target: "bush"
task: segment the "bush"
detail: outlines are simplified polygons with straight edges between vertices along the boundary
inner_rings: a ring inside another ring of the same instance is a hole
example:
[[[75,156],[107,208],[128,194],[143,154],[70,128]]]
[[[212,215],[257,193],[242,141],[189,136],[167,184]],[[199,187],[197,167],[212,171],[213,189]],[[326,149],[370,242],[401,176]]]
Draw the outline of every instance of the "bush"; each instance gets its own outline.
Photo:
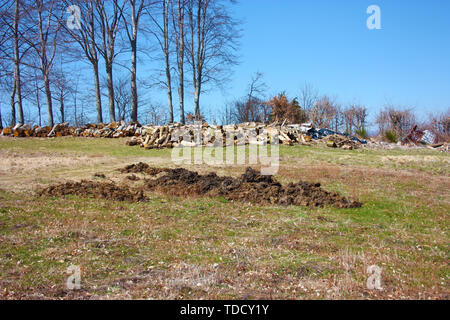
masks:
[[[302,123],[307,121],[307,117],[305,111],[301,107],[298,102],[296,98],[291,101],[290,102],[285,93],[282,93],[266,102],[267,105],[270,109],[270,121],[276,121],[283,122],[287,119],[287,123],[295,124],[296,123]]]
[[[369,137],[368,133],[365,127],[361,127],[360,129],[356,130],[355,134],[356,133],[361,139],[368,139]]]
[[[396,133],[392,131],[386,131],[385,133],[385,137],[387,141],[392,143],[396,143],[398,140]]]

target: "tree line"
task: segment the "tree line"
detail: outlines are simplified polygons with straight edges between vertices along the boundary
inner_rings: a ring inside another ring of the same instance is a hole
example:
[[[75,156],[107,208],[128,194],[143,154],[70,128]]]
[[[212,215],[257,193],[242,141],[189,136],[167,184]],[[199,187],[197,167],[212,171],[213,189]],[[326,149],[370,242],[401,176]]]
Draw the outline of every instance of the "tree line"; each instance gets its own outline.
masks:
[[[384,139],[393,142],[397,142],[403,137],[417,124],[420,128],[429,130],[436,135],[438,141],[446,141],[450,139],[450,108],[446,112],[429,114],[427,119],[420,119],[415,113],[413,108],[403,107],[387,104],[374,115],[373,122],[369,121],[369,111],[366,105],[351,103],[343,107],[335,98],[320,94],[312,85],[306,83],[300,89],[297,97],[291,99],[284,91],[272,97],[265,96],[268,88],[264,81],[262,72],[257,72],[252,77],[247,87],[247,92],[240,98],[228,104],[221,114],[221,123],[226,124],[248,122],[277,122],[281,124],[299,124],[309,122],[317,128],[324,128],[365,138],[369,138],[368,127],[377,126],[379,135]]]
[[[174,105],[178,104],[181,123],[185,123],[185,90],[193,90],[194,117],[199,119],[201,115],[200,104],[201,95],[211,85],[222,85],[229,77],[231,68],[237,61],[238,40],[240,35],[239,22],[232,16],[231,7],[235,0],[4,0],[0,5],[0,90],[10,93],[10,125],[24,124],[24,100],[36,105],[39,125],[43,122],[41,118],[42,106],[46,105],[47,125],[53,126],[56,114],[60,122],[65,122],[67,101],[71,97],[76,122],[78,123],[80,75],[79,70],[68,72],[66,66],[70,64],[79,66],[82,61],[89,65],[95,99],[96,122],[104,122],[104,111],[108,110],[109,122],[123,120],[127,117],[132,121],[139,121],[142,99],[139,95],[137,76],[140,56],[150,56],[159,68],[142,82],[142,86],[161,86],[166,90],[168,102],[168,122],[174,122]],[[128,72],[128,81],[123,78],[123,71],[117,79],[114,72],[120,67]],[[173,87],[177,88],[178,103],[174,102]],[[125,63],[117,60],[119,55],[129,57]],[[103,105],[102,95],[106,91],[107,107]],[[59,110],[54,110],[56,104]]]

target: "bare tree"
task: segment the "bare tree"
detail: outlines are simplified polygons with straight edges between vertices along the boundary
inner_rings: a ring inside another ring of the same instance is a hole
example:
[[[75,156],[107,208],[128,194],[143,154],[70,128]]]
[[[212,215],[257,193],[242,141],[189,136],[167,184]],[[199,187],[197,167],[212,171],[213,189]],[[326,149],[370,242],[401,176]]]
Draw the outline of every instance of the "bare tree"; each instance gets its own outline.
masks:
[[[180,114],[180,122],[185,125],[184,104],[184,69],[185,47],[185,16],[186,0],[177,0],[177,5],[171,5],[173,28],[176,47],[177,66],[178,76],[178,91]]]
[[[338,111],[336,102],[325,95],[320,98],[308,112],[308,117],[311,122],[317,127],[322,128],[330,128],[334,124],[334,120],[336,116]]]
[[[248,92],[244,98],[234,103],[235,118],[237,122],[252,122],[250,121],[264,122],[268,120],[270,113],[269,108],[264,101],[264,93],[267,89],[267,85],[263,82],[263,75],[261,72],[257,72],[253,75],[248,88]]]
[[[27,29],[23,27],[27,24],[22,23],[26,9],[23,2],[24,1],[15,0],[11,1],[4,1],[0,6],[0,26],[1,30],[0,39],[0,50],[2,58],[1,60],[2,64],[13,62],[14,68],[13,82],[10,99],[11,111],[11,125],[16,125],[16,104],[20,123],[20,124],[24,124],[23,107],[23,102],[21,88],[21,64],[26,51],[28,50],[24,48],[24,34]]]
[[[353,106],[350,106],[350,107],[346,109],[342,112],[344,120],[345,128],[345,132],[349,134],[352,134],[354,131],[355,122],[354,120],[355,116],[354,111],[355,111]]]
[[[118,6],[119,9],[121,9],[121,14],[123,18],[127,37],[130,44],[131,50],[131,65],[130,76],[132,105],[131,118],[132,121],[136,122],[138,118],[138,103],[137,80],[137,52],[138,48],[137,43],[139,26],[140,20],[143,14],[145,8],[147,8],[149,4],[149,0],[128,0],[128,9],[131,11],[128,13],[123,13],[122,7]]]
[[[14,87],[17,98],[17,105],[19,113],[19,123],[22,124],[24,123],[23,110],[22,100],[21,87],[20,68],[20,64],[21,58],[20,60],[19,45],[19,21],[20,17],[19,8],[19,0],[15,0],[14,19],[14,78]]]
[[[436,135],[436,142],[446,142],[450,140],[450,108],[448,108],[446,112],[439,113],[433,114],[429,114],[427,124],[424,126]]]
[[[384,134],[388,130],[392,131],[397,137],[401,137],[407,133],[411,128],[414,124],[416,120],[412,109],[395,107],[391,105],[387,105],[383,110],[382,109],[377,117],[376,123],[379,125],[380,133]]]
[[[57,49],[58,37],[61,26],[62,13],[63,13],[56,0],[36,0],[35,6],[30,8],[28,11],[30,21],[36,21],[36,28],[31,32],[30,37],[27,37],[27,41],[34,50],[39,60],[40,65],[36,66],[41,72],[43,79],[46,98],[48,118],[48,125],[53,126],[54,123],[50,74],[52,70]]]
[[[319,98],[319,96],[318,92],[311,84],[305,83],[301,89],[299,100],[300,105],[301,105],[304,110],[308,111],[312,109]]]
[[[334,106],[335,110],[335,113],[333,118],[332,118],[330,126],[334,131],[339,132],[345,122],[342,107],[341,105],[336,103]]]
[[[38,125],[41,126],[42,126],[42,120],[41,105],[40,94],[42,89],[39,85],[39,80],[37,75],[36,68],[34,71],[34,75],[33,80],[35,92],[36,106],[38,110]]]
[[[240,32],[237,28],[238,24],[230,15],[229,10],[227,5],[234,3],[234,1],[226,0],[187,0],[188,30],[186,52],[187,50],[187,61],[191,68],[194,90],[194,110],[196,119],[200,119],[200,96],[208,83],[213,82],[219,86],[229,77],[229,67],[237,63],[237,59],[235,53]]]
[[[78,21],[71,21],[71,23],[63,24],[65,30],[78,45],[86,58],[92,66],[94,81],[96,103],[97,123],[102,123],[103,121],[101,96],[99,74],[99,64],[96,33],[97,23],[95,5],[96,0],[65,0],[64,2],[72,16],[77,17],[78,13],[83,14],[82,18]],[[77,11],[79,7],[80,12]]]
[[[78,99],[79,89],[80,75],[77,75],[73,80],[72,82],[73,84],[71,92],[73,101],[73,118],[75,126],[77,127],[79,126],[78,109]]]
[[[355,111],[355,123],[357,130],[360,130],[366,127],[367,123],[367,119],[368,113],[367,108],[364,106],[359,105],[354,107]]]
[[[169,20],[170,16],[172,0],[160,0],[157,2],[158,6],[153,11],[147,10],[152,21],[155,26],[155,30],[151,30],[151,32],[155,37],[162,53],[164,58],[164,68],[165,80],[161,82],[167,90],[169,114],[169,120],[171,123],[174,121],[173,106],[172,81],[171,75],[170,54],[171,33]]]
[[[123,10],[125,2],[120,3],[116,0],[109,2],[99,1],[95,1],[95,7],[97,14],[94,16],[98,19],[98,23],[100,26],[100,32],[101,44],[96,43],[97,49],[104,60],[107,77],[107,82],[109,106],[110,121],[116,121],[115,110],[113,75],[113,64],[117,54],[115,51],[116,39],[119,28],[121,13]]]
[[[131,118],[133,113],[132,98],[132,94],[131,90],[129,86],[127,86],[128,80],[123,77],[116,79],[115,84],[115,88],[114,92],[115,96],[115,103],[117,108],[118,116],[118,120],[120,121],[124,120],[125,121]]]
[[[366,106],[356,105],[351,105],[342,112],[342,114],[345,126],[345,131],[350,134],[354,133],[358,130],[360,130],[366,127],[368,114]]]
[[[227,103],[223,109],[221,111],[220,116],[221,124],[224,125],[230,124],[234,122],[236,114],[235,105],[234,103]]]
[[[59,102],[60,120],[61,124],[66,121],[65,112],[65,104],[66,98],[70,95],[71,91],[71,81],[67,78],[66,73],[62,65],[62,57],[60,57],[60,67],[55,70],[54,75],[52,81],[57,92],[54,99]]]
[[[156,125],[163,125],[167,123],[168,121],[168,116],[166,112],[166,108],[165,108],[161,105],[160,104],[148,103],[146,108],[142,111],[144,122],[146,123],[150,123]]]

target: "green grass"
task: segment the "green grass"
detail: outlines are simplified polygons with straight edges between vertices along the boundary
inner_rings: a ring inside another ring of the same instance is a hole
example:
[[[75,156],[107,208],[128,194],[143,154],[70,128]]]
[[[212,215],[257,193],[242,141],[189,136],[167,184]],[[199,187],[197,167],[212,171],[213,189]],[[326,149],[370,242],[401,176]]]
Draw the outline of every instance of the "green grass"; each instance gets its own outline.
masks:
[[[149,194],[149,201],[144,203],[117,202],[72,196],[49,198],[35,196],[33,192],[14,187],[13,180],[20,184],[23,177],[5,172],[0,183],[0,287],[5,298],[28,298],[43,297],[51,299],[95,298],[224,299],[298,299],[311,298],[352,299],[383,298],[449,299],[449,194],[448,155],[428,150],[379,150],[347,151],[318,147],[280,147],[280,168],[277,178],[283,182],[299,180],[320,181],[325,189],[338,192],[363,202],[362,208],[349,209],[264,206],[233,202],[222,198],[175,198],[155,193]],[[143,158],[150,164],[162,165],[152,160],[170,158],[170,150],[147,150],[124,146],[124,140],[65,138],[61,139],[0,139],[0,150],[17,153],[24,162],[31,153],[35,162],[40,154],[87,155],[110,157],[125,165]],[[47,183],[56,182],[67,171],[72,179],[90,174],[93,169],[81,162],[74,171],[64,168],[50,168],[25,175],[48,179]],[[70,291],[65,288],[66,270],[71,265],[81,266],[82,291]],[[382,267],[382,291],[366,289],[367,267],[374,264]],[[220,168],[222,173],[237,175],[243,172],[244,165]],[[410,157],[415,160],[394,164],[385,157]],[[107,168],[107,178],[120,178],[120,174]],[[195,170],[212,171],[213,167],[195,166]],[[102,165],[97,163],[94,170],[102,170]],[[56,171],[61,175],[51,176]],[[428,156],[435,160],[424,160]]]
[[[76,155],[97,155],[117,157],[170,157],[171,150],[167,149],[161,149],[147,150],[137,147],[130,147],[125,145],[126,138],[115,139],[99,138],[85,138],[63,137],[61,138],[35,138],[31,139],[27,138],[5,139],[0,139],[0,149],[15,151],[21,151],[36,152],[52,154],[56,153]]]

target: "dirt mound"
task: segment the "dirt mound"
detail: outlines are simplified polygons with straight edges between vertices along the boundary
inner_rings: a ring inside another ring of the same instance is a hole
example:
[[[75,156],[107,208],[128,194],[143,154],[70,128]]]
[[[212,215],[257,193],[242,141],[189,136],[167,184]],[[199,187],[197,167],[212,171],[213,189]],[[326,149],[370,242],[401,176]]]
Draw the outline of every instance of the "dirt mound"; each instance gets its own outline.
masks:
[[[323,190],[318,183],[314,184],[301,181],[283,186],[271,176],[262,176],[255,170],[249,167],[242,176],[238,178],[228,177],[220,177],[213,173],[203,175],[182,168],[172,169],[162,169],[158,172],[165,172],[165,174],[155,179],[146,179],[145,186],[147,190],[158,191],[174,195],[181,196],[199,195],[206,196],[223,196],[229,200],[235,200],[263,204],[294,205],[298,205],[312,207],[321,207],[329,205],[339,208],[351,208],[360,207],[362,204],[358,202],[352,202],[337,194]]]
[[[142,173],[151,175],[155,175],[162,172],[163,172],[169,169],[159,168],[155,168],[151,167],[147,164],[142,162],[140,162],[136,164],[132,164],[118,170],[122,173]]]
[[[146,200],[142,190],[132,190],[126,186],[118,186],[111,182],[98,182],[83,180],[80,182],[68,182],[61,184],[49,186],[41,190],[38,194],[41,196],[55,196],[74,195],[84,197],[123,201],[137,202]]]

